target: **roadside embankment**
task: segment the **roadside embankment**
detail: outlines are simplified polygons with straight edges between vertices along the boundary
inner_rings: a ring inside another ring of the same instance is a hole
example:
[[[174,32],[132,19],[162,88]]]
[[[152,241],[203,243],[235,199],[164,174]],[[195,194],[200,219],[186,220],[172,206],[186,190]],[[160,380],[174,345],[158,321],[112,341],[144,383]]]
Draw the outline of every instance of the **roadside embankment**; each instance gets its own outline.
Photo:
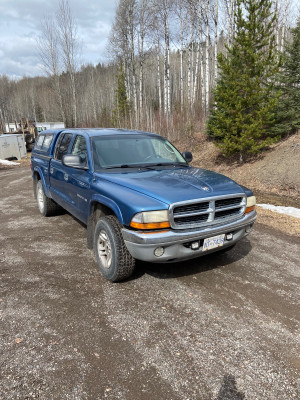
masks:
[[[175,143],[175,144],[180,151],[193,151],[193,165],[198,167],[212,170],[230,177],[237,182],[253,190],[257,198],[257,203],[264,203],[276,206],[294,207],[300,210],[300,132],[272,146],[267,150],[250,161],[241,165],[234,159],[226,159],[222,157],[218,148],[207,137],[204,133],[199,133],[185,138]],[[299,219],[273,211],[257,207],[258,217],[258,221],[263,224],[272,227],[292,236],[300,237],[300,226]]]

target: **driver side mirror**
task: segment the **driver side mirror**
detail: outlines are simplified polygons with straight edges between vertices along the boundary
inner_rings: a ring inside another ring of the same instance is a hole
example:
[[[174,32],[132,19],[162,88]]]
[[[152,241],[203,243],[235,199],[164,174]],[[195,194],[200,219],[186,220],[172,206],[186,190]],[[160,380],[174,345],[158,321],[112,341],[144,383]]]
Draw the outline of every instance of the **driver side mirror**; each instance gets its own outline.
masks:
[[[192,153],[188,151],[186,151],[182,153],[182,155],[186,161],[186,162],[190,163],[193,159]]]
[[[88,169],[86,162],[82,162],[82,160],[80,156],[78,155],[64,155],[62,159],[62,164],[69,167],[80,169]]]

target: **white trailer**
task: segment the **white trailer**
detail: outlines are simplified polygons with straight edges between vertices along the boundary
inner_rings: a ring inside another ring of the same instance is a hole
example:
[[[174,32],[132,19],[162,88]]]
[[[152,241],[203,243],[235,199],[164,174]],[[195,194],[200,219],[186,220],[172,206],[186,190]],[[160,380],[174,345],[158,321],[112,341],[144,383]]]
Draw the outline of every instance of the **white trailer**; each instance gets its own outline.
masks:
[[[17,159],[19,160],[27,155],[25,142],[22,134],[3,134],[5,135],[0,135],[0,159]]]

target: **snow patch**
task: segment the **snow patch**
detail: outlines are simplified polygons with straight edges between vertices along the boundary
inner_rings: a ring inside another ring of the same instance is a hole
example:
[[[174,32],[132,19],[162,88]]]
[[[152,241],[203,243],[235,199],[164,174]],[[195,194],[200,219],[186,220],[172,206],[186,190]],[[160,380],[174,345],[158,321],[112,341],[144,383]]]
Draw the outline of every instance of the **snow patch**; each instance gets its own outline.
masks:
[[[287,215],[297,218],[300,218],[300,209],[298,208],[291,207],[277,206],[269,204],[257,204],[257,206],[262,208],[267,209],[271,211],[276,212]]]
[[[0,164],[5,165],[19,165],[19,163],[14,162],[6,160],[4,160],[0,159]]]

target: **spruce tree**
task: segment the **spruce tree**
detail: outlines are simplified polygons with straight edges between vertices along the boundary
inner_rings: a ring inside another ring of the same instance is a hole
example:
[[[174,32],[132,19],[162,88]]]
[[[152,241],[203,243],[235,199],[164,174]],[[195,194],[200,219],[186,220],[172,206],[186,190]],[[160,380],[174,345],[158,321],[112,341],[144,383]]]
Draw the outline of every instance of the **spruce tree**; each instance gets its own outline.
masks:
[[[274,109],[277,103],[278,97],[274,88],[275,76],[278,71],[279,63],[275,48],[274,22],[275,18],[271,11],[272,2],[268,0],[237,0],[237,7],[235,15],[235,34],[231,46],[227,48],[227,54],[219,54],[218,63],[220,71],[219,78],[214,94],[214,102],[207,126],[207,132],[215,141],[224,155],[238,153],[242,163],[245,154],[254,154],[276,140],[269,130],[274,118]]]
[[[286,134],[292,134],[300,129],[300,18],[298,18],[297,25],[292,31],[292,42],[286,46],[283,56],[283,65],[278,76],[279,86],[281,93],[275,112],[275,122],[273,130],[274,134],[282,136]]]
[[[125,80],[125,76],[123,70],[123,66],[121,62],[117,78],[117,86],[115,92],[115,98],[114,105],[112,122],[113,126],[119,126],[126,125],[126,121],[128,120],[130,111],[130,104],[127,97]]]

